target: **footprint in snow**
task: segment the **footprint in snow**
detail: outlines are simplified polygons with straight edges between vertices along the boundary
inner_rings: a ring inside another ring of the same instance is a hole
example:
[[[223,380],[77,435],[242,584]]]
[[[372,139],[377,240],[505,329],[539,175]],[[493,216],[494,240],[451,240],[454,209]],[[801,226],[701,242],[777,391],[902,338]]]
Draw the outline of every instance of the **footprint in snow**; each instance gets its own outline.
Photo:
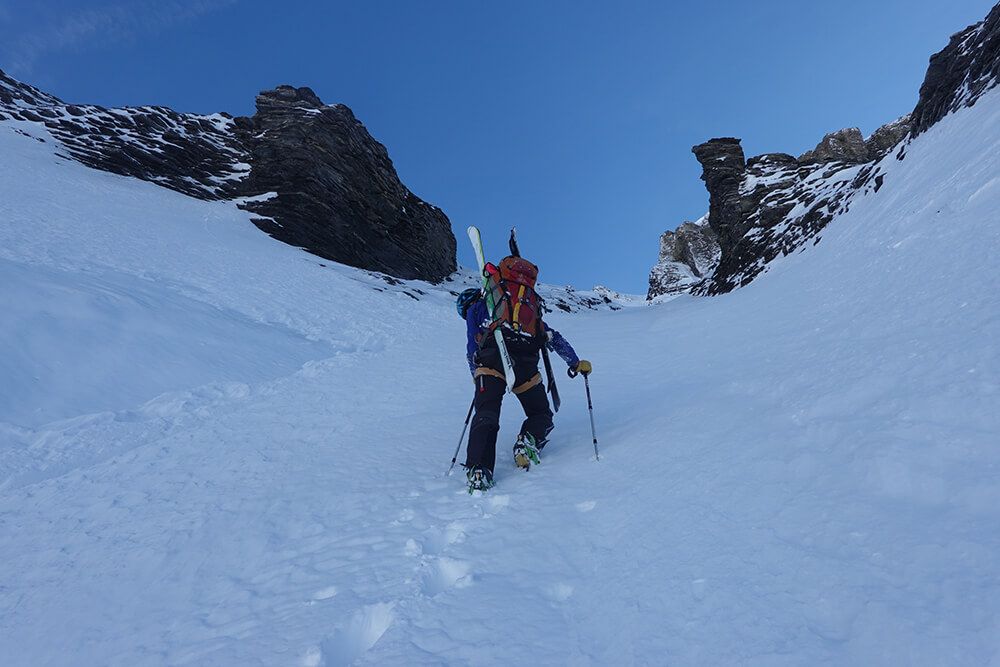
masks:
[[[312,596],[312,601],[320,601],[329,599],[333,597],[337,594],[337,588],[334,586],[329,586],[316,592]]]
[[[420,546],[423,553],[438,554],[450,545],[463,542],[466,537],[465,524],[458,521],[452,521],[444,529],[432,528],[424,532],[424,541]]]
[[[396,526],[405,523],[409,522],[413,520],[415,516],[415,512],[411,509],[408,508],[401,510],[397,518],[398,519],[393,520],[390,525]]]
[[[422,589],[425,595],[432,597],[451,588],[463,588],[472,584],[473,580],[471,573],[472,565],[468,562],[445,557],[441,557],[430,562],[424,575]]]
[[[487,499],[487,504],[491,510],[498,511],[509,506],[511,499],[509,495],[492,495]]]
[[[409,538],[406,542],[404,548],[404,555],[412,557],[420,556],[423,552],[423,548],[416,540]]]
[[[366,606],[354,613],[350,620],[324,641],[318,651],[311,651],[307,653],[303,662],[311,667],[342,665],[352,664],[373,647],[394,622],[393,603],[389,603],[378,603]],[[306,659],[313,662],[306,663]]]
[[[704,600],[706,593],[706,579],[702,578],[692,580],[691,585],[692,595],[698,600]]]
[[[573,586],[563,583],[557,583],[544,587],[543,592],[548,599],[554,602],[561,602],[565,601],[571,597],[574,591]]]
[[[302,656],[301,663],[302,667],[320,667],[323,660],[323,654],[320,647],[309,647]]]

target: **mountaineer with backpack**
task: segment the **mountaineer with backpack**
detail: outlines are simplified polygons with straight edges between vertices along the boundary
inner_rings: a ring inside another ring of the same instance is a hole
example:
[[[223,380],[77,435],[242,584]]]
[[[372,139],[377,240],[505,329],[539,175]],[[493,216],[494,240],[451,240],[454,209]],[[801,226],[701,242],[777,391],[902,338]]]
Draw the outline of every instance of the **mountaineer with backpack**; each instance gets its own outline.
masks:
[[[542,303],[534,289],[538,271],[537,266],[513,253],[501,261],[499,267],[489,264],[485,266],[485,289],[469,288],[457,297],[456,308],[467,324],[467,360],[476,385],[475,408],[467,449],[466,466],[470,492],[492,488],[501,404],[508,384],[500,351],[494,332],[499,328],[514,371],[514,379],[511,390],[520,401],[526,416],[513,448],[515,464],[524,471],[540,462],[539,455],[553,426],[553,416],[539,370],[539,357],[544,347],[557,353],[567,364],[573,373],[589,374],[593,368],[590,362],[580,359],[568,341],[557,331],[542,322]],[[512,240],[512,251],[517,249]],[[488,305],[493,303],[493,313]]]

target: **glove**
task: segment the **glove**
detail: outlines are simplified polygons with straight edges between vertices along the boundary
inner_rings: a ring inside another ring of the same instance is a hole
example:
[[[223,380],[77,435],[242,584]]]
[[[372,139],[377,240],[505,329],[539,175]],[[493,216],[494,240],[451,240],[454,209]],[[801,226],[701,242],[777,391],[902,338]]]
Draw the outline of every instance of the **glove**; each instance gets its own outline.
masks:
[[[590,361],[584,360],[580,360],[576,366],[574,370],[578,373],[582,373],[586,376],[592,372],[592,365]]]

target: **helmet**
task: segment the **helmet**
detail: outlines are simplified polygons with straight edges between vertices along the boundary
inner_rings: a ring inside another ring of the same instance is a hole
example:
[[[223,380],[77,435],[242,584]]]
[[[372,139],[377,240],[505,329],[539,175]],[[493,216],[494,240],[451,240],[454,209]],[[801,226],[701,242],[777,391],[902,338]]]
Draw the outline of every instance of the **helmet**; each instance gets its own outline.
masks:
[[[469,288],[460,293],[456,300],[456,309],[461,318],[465,319],[469,307],[479,299],[481,295],[481,290],[478,288]]]

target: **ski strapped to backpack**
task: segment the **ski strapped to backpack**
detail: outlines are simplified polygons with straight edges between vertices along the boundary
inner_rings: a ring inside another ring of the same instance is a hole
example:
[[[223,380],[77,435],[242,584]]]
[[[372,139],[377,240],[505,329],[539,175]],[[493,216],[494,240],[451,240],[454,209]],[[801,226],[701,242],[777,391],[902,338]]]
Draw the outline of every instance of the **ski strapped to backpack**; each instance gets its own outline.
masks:
[[[476,226],[469,226],[467,232],[476,254],[480,272],[484,282],[483,286],[487,308],[492,315],[496,308],[493,298],[493,294],[489,287],[490,278],[487,274],[485,258],[480,232]],[[512,389],[516,380],[512,359],[505,343],[502,332],[499,328],[493,328],[492,333],[496,341],[503,366],[505,378],[508,389]]]
[[[556,384],[548,351],[549,334],[545,329],[544,323],[539,327],[544,338],[541,347],[541,354],[546,374],[548,391],[551,396],[554,412],[558,412],[561,404],[560,396]],[[509,239],[509,248],[512,257],[521,258],[516,236],[516,228],[512,227]],[[544,304],[540,298],[538,299],[536,315],[537,319],[541,320],[541,314],[544,309]],[[537,279],[537,269],[534,277]],[[532,283],[532,292],[534,289],[534,283]]]

